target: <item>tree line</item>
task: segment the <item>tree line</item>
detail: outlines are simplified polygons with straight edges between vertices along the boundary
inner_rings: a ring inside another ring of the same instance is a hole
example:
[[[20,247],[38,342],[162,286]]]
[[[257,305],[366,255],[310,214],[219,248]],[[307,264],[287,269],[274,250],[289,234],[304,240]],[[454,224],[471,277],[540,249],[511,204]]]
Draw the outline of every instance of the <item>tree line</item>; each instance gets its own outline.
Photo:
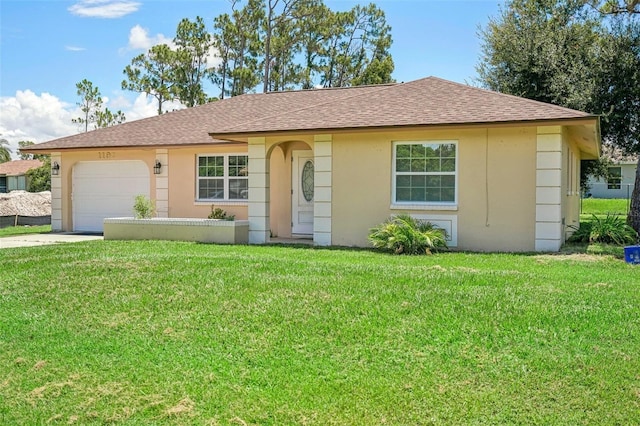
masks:
[[[367,6],[358,5],[347,11],[332,11],[320,0],[231,0],[231,13],[224,13],[214,19],[211,33],[207,30],[204,19],[198,17],[193,21],[184,18],[178,25],[172,46],[160,44],[135,57],[123,72],[122,88],[155,97],[158,105],[158,114],[163,114],[165,102],[176,100],[189,107],[215,100],[255,91],[267,92],[319,87],[340,87],[391,82],[394,64],[389,50],[392,44],[391,29],[382,10],[372,3]],[[204,84],[210,80],[220,91],[212,95],[204,92]],[[217,54],[217,63],[213,67],[209,62],[212,50]]]
[[[394,63],[389,50],[392,44],[391,27],[387,24],[384,12],[374,4],[358,5],[347,11],[333,11],[320,0],[230,0],[231,11],[213,19],[211,33],[204,20],[199,16],[193,21],[185,18],[180,21],[171,44],[156,44],[146,52],[135,56],[123,71],[122,89],[155,97],[158,115],[165,112],[165,102],[177,101],[189,108],[215,100],[256,91],[268,92],[319,87],[342,87],[391,82]],[[83,132],[122,123],[127,119],[121,110],[114,112],[104,107],[99,89],[86,79],[76,84],[82,115],[72,120]],[[204,85],[211,81],[218,90],[217,94],[206,93]]]

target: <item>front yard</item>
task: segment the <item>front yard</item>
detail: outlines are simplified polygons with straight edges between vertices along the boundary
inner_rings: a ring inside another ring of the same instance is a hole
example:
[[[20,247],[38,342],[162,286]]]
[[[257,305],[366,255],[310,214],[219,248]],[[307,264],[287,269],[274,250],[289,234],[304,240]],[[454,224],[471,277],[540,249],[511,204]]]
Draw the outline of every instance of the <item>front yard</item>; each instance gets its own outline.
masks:
[[[535,255],[448,253],[415,257],[381,255],[370,251],[256,246],[225,246],[190,243],[103,241],[0,251],[0,424],[19,424],[287,424],[636,424],[640,423],[640,269],[609,255],[587,254]]]

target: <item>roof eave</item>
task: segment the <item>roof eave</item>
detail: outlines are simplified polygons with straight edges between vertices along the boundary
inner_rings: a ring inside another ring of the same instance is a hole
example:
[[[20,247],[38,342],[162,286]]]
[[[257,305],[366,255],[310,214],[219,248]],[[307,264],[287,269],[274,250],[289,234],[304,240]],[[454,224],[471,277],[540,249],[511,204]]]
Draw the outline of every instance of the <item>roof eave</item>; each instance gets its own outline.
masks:
[[[410,124],[400,125],[363,126],[341,127],[332,127],[303,129],[299,128],[289,129],[280,129],[259,131],[243,132],[234,131],[222,132],[210,132],[209,136],[216,139],[220,139],[230,141],[245,141],[250,137],[263,137],[268,135],[281,134],[306,134],[354,132],[400,130],[420,128],[427,129],[431,129],[482,127],[511,127],[525,125],[529,126],[536,125],[543,125],[547,126],[554,125],[567,125],[588,122],[595,122],[597,135],[598,151],[600,153],[600,132],[599,117],[595,114],[581,117],[523,120],[517,120],[447,123]]]
[[[161,149],[187,147],[207,146],[218,145],[230,145],[243,143],[226,140],[214,140],[210,142],[204,142],[180,144],[172,143],[173,144],[133,145],[112,145],[90,146],[78,146],[56,147],[48,147],[21,149],[21,152],[27,153],[46,154],[50,154],[54,152],[88,150],[123,149],[137,150],[144,149]]]

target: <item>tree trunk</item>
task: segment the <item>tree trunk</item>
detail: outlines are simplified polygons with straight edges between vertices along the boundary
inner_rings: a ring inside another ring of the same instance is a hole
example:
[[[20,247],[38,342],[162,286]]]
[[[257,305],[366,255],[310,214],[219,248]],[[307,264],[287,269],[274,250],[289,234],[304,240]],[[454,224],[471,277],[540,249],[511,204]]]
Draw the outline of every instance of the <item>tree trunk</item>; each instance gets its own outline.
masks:
[[[639,156],[636,170],[635,183],[631,198],[631,202],[627,220],[628,224],[637,232],[640,234],[640,156]]]
[[[270,0],[267,5],[269,10],[267,15],[265,24],[264,57],[264,64],[263,87],[263,93],[269,92],[270,75],[271,59],[271,39],[273,31],[273,19],[274,7]]]

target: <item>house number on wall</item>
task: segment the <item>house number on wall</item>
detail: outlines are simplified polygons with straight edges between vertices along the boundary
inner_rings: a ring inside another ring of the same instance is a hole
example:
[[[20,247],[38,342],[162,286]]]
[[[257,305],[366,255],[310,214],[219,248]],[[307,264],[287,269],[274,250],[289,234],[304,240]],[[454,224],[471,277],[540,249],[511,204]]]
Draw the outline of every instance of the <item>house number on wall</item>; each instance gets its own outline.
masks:
[[[114,157],[115,157],[115,153],[111,152],[98,152],[98,155],[99,159],[110,159]]]

